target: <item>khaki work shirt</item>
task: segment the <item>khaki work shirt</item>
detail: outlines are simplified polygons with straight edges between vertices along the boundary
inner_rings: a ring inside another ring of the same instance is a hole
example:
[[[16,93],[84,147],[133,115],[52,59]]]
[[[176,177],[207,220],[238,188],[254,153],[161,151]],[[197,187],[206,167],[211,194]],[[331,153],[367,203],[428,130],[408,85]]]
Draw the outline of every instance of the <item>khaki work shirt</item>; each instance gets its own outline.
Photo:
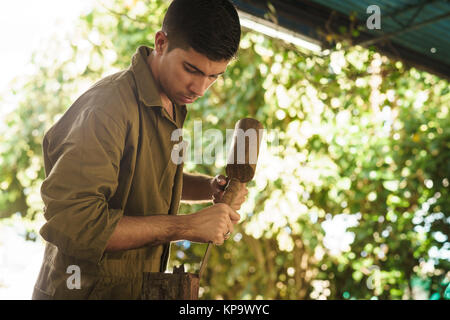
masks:
[[[143,272],[164,272],[167,264],[170,244],[154,246],[149,245],[136,249],[105,253],[105,247],[119,220],[124,216],[145,216],[157,214],[177,214],[182,191],[183,164],[175,164],[171,158],[173,146],[182,140],[171,141],[173,131],[182,128],[187,113],[186,106],[174,105],[174,121],[162,106],[155,82],[146,60],[152,49],[142,46],[137,49],[129,68],[100,80],[76,100],[55,125],[49,129],[44,138],[43,149],[46,177],[40,190],[45,206],[46,222],[39,232],[47,242],[42,266],[35,287],[33,298],[64,299],[138,299],[141,289]],[[76,277],[79,269],[79,289]]]

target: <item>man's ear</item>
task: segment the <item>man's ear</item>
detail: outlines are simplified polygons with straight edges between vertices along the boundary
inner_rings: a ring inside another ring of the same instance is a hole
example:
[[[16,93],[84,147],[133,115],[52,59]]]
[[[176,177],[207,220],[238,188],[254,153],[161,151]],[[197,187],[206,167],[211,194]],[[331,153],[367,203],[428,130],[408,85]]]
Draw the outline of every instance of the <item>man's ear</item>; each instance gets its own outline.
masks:
[[[165,32],[161,30],[159,30],[155,35],[155,50],[158,55],[162,55],[163,53],[166,49],[168,45],[168,40],[167,36]]]

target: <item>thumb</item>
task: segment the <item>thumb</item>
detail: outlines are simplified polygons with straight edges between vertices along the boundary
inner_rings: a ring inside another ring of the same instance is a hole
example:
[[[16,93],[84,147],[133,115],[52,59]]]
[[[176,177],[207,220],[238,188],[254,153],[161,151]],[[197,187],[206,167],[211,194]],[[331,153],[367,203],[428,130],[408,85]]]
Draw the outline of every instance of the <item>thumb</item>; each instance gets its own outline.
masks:
[[[218,183],[222,185],[224,185],[226,183],[226,179],[223,175],[219,175],[221,176],[218,176]]]

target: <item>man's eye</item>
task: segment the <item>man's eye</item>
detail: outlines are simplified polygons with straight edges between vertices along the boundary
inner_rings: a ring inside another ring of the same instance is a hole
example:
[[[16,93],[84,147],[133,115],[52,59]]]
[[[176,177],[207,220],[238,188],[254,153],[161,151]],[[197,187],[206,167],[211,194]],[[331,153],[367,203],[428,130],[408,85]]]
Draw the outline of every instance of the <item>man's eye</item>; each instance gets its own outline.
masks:
[[[185,70],[190,73],[196,73],[196,70],[193,70],[185,67]]]

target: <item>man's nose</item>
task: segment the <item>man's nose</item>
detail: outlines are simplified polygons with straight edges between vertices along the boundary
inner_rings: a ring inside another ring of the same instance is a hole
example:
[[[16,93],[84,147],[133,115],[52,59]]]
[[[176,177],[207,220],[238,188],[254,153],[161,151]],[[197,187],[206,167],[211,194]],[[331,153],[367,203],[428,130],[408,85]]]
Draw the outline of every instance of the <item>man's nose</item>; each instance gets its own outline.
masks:
[[[195,79],[191,84],[190,88],[189,88],[192,94],[198,97],[200,97],[204,95],[210,84],[210,81],[205,77],[206,78]]]

